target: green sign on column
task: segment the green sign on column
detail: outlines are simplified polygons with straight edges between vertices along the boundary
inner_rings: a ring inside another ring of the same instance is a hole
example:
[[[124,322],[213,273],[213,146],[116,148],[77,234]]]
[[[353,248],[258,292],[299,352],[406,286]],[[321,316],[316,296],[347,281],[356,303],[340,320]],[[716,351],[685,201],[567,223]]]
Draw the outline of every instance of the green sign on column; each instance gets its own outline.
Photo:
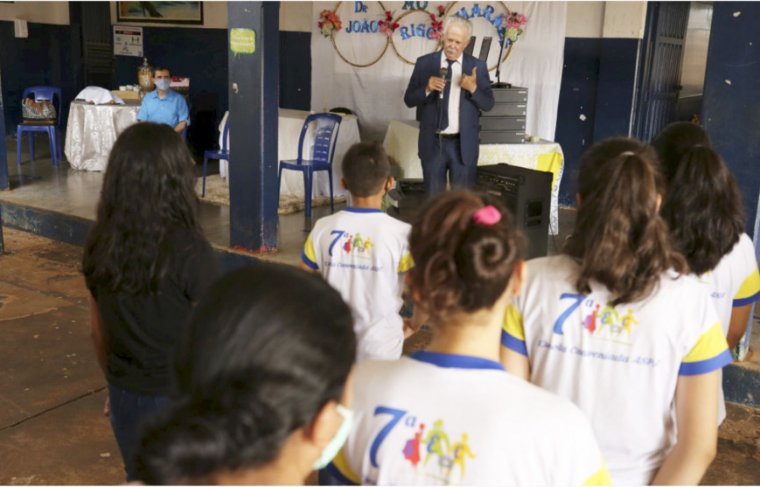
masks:
[[[230,29],[230,49],[235,54],[253,54],[256,50],[256,33],[253,29],[237,28]]]

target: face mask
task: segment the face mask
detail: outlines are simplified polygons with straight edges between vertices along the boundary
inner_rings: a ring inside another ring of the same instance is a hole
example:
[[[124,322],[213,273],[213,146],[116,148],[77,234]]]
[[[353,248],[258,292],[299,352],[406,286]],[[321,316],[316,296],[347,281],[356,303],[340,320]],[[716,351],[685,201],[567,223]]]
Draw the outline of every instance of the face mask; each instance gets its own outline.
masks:
[[[335,435],[322,452],[320,457],[313,466],[316,471],[326,467],[338,453],[346,441],[350,433],[353,422],[353,411],[338,403],[336,410],[343,418],[343,422]]]
[[[155,84],[158,89],[162,91],[165,91],[169,89],[170,83],[171,80],[167,79],[157,79],[156,81],[155,79]]]

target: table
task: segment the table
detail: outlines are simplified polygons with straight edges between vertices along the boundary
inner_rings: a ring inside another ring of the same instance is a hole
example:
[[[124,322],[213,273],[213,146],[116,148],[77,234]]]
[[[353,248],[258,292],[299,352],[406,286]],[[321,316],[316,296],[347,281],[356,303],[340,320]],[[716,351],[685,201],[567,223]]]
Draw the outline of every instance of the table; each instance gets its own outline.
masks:
[[[490,165],[504,162],[512,165],[553,173],[549,233],[553,235],[558,234],[558,205],[559,183],[562,177],[564,162],[561,146],[555,142],[541,141],[537,143],[511,144],[480,144],[478,165]],[[396,160],[400,166],[404,178],[422,178],[421,162],[418,156],[418,143],[419,127],[418,122],[394,120],[390,122],[383,144],[386,152]]]
[[[278,119],[278,160],[296,160],[298,155],[298,141],[303,124],[307,116],[314,112],[280,108]],[[340,181],[342,177],[342,161],[345,154],[350,147],[356,143],[360,142],[360,137],[357,117],[353,115],[340,114],[342,118],[338,133],[332,168],[333,177],[334,195],[348,195],[347,191],[341,187]],[[303,176],[302,172],[285,170],[282,175],[281,193],[303,197],[304,193]],[[315,173],[313,183],[313,196],[329,195],[329,184],[328,175],[323,171]],[[309,155],[312,145],[311,138],[307,135],[304,145],[304,153]],[[220,175],[227,177],[227,161],[221,160],[220,165]],[[225,119],[220,124],[220,148],[221,146],[221,135]]]
[[[137,115],[140,105],[138,100],[128,100],[125,105],[95,105],[80,101],[73,101],[70,105],[65,142],[65,154],[68,161],[74,169],[93,171],[105,171],[110,150],[120,133],[125,129],[137,121]]]

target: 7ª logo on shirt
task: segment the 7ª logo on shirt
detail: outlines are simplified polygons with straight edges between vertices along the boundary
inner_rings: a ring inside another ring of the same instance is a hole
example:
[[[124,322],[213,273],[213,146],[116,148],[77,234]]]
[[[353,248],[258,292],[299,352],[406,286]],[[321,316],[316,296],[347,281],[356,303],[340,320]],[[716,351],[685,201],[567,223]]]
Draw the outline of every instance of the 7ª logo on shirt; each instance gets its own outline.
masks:
[[[354,257],[367,258],[371,257],[374,244],[373,239],[367,235],[362,235],[359,231],[353,234],[343,230],[335,230],[331,231],[332,240],[328,250],[329,257],[337,257],[342,255]]]
[[[635,331],[639,326],[639,322],[635,316],[632,309],[624,306],[619,308],[612,305],[608,302],[602,303],[584,295],[571,293],[564,293],[560,295],[560,302],[565,302],[567,306],[554,323],[553,333],[563,336],[566,323],[570,317],[577,317],[576,311],[580,314],[580,324],[586,332],[596,338],[612,341],[623,344],[630,345]]]

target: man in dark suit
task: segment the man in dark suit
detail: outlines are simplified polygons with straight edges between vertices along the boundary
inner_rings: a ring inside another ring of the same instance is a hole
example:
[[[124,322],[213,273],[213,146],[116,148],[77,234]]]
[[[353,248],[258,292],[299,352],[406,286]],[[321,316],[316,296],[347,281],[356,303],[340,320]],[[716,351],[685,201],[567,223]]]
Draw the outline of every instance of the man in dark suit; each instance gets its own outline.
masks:
[[[470,187],[474,185],[479,148],[479,119],[481,110],[488,111],[494,106],[494,100],[487,68],[485,63],[463,52],[469,42],[472,31],[471,23],[466,19],[456,16],[449,19],[443,38],[443,50],[418,57],[404,97],[405,104],[410,107],[419,107],[420,117],[420,128],[418,144],[418,154],[422,163],[425,190],[430,196],[446,190],[447,172],[452,187]]]

